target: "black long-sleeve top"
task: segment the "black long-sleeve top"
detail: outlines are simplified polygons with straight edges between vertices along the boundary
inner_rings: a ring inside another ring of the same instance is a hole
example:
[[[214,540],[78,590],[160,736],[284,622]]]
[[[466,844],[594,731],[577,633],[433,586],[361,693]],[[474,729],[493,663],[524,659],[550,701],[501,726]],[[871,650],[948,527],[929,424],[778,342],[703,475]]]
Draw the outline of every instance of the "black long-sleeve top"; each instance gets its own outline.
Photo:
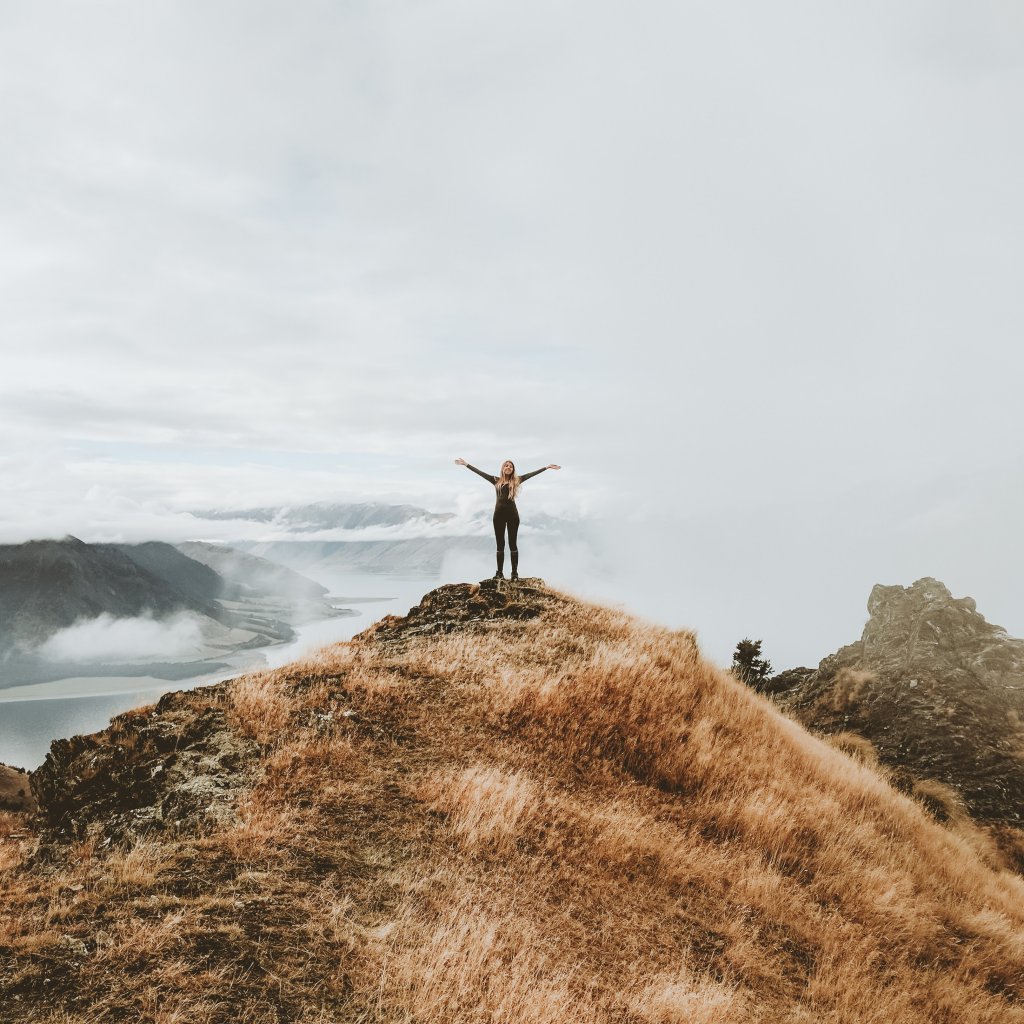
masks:
[[[498,484],[498,477],[489,474],[467,463],[467,468],[487,480],[493,485]],[[496,489],[498,502],[505,502],[515,500],[508,497],[509,485],[506,482]],[[541,467],[543,468],[520,475],[520,482],[523,482],[532,477],[544,471],[547,467]]]

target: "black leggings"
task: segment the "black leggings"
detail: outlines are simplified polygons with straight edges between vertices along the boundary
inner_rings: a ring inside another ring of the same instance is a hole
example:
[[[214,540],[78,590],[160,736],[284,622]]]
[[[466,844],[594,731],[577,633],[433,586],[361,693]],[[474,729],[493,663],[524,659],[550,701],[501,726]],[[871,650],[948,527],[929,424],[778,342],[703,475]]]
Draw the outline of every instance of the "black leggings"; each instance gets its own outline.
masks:
[[[510,552],[517,554],[517,537],[520,520],[518,510],[514,501],[506,501],[497,503],[492,519],[496,540],[497,551],[503,555],[505,548],[505,532],[507,528]]]

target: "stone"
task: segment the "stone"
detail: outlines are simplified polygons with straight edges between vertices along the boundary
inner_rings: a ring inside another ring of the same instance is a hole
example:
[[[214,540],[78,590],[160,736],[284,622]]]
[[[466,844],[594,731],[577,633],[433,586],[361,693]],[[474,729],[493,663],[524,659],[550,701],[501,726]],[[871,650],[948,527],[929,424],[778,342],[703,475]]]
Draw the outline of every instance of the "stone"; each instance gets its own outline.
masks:
[[[98,829],[101,846],[129,844],[151,831],[194,832],[205,822],[231,820],[235,791],[246,784],[259,753],[257,744],[232,731],[221,708],[203,705],[202,689],[166,693],[154,707],[126,712],[114,718],[106,729],[93,734],[54,741],[42,765],[31,773],[31,787],[38,805],[34,820],[40,839],[34,859],[47,860],[56,846],[83,838],[92,827]]]
[[[860,640],[823,659],[817,669],[792,669],[769,680],[765,690],[805,725],[823,733],[854,732],[870,740],[883,764],[909,773],[912,778],[938,780],[958,790],[972,815],[981,821],[1018,827],[1024,824],[1024,640],[1012,638],[1000,627],[985,621],[972,598],[955,598],[942,582],[926,576],[909,587],[875,585],[868,599],[869,616]]]
[[[356,640],[384,643],[397,643],[409,637],[446,633],[458,628],[486,628],[490,620],[534,618],[553,602],[561,599],[538,578],[525,578],[515,581],[490,578],[476,583],[449,584],[431,591],[405,616],[388,615],[358,635]]]

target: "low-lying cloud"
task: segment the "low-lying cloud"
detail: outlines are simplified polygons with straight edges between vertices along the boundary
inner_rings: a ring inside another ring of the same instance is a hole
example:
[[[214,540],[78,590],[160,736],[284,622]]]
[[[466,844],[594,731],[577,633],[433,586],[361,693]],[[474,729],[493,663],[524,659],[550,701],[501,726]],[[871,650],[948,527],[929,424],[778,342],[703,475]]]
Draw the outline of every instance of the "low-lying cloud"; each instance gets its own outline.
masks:
[[[117,618],[106,613],[95,618],[82,620],[51,635],[35,652],[50,661],[92,664],[170,661],[197,657],[201,652],[203,640],[201,621],[195,614],[183,612],[161,619],[145,616],[130,618]]]

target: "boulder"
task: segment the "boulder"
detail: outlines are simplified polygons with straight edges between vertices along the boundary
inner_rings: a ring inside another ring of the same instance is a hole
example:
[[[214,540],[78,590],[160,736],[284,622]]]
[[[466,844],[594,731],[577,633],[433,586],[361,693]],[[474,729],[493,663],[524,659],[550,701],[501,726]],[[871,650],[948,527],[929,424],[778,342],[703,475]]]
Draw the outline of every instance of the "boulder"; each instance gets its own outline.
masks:
[[[101,844],[129,845],[147,832],[172,830],[176,835],[200,829],[204,822],[232,819],[234,792],[249,781],[249,768],[258,758],[258,745],[231,730],[220,707],[203,704],[202,690],[168,692],[156,705],[118,714],[102,732],[54,740],[43,764],[31,773],[31,788],[38,805],[34,821],[40,835],[39,858],[46,859],[54,846],[83,838],[93,824],[101,834]]]
[[[791,670],[776,677],[766,689],[804,724],[824,733],[855,732],[871,741],[882,763],[907,773],[909,778],[937,780],[958,790],[973,817],[995,824],[1024,826],[1024,640],[1012,638],[1002,628],[986,621],[971,598],[955,598],[940,581],[926,576],[909,587],[875,585],[868,600],[869,617],[860,639],[823,659],[816,670]]]

